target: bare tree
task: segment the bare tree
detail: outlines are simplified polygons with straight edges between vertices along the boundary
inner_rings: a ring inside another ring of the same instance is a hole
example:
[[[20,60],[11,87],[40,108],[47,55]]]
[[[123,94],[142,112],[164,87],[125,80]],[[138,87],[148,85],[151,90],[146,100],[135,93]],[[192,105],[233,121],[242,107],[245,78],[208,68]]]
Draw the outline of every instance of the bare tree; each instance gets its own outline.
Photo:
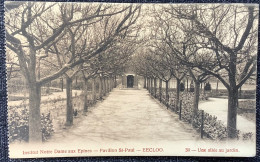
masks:
[[[176,79],[176,107],[178,107],[180,98],[180,86],[181,82],[186,75],[187,73],[187,69],[185,65],[174,55],[175,51],[170,48],[169,47],[167,43],[168,39],[169,36],[173,36],[179,34],[173,29],[171,29],[173,25],[169,24],[173,22],[166,19],[165,21],[165,15],[161,13],[162,9],[158,10],[160,11],[154,10],[154,12],[155,16],[151,23],[153,24],[153,29],[151,33],[152,37],[151,35],[153,41],[152,46],[158,50],[157,54],[159,54],[162,59],[163,63],[163,65],[167,65],[170,70],[172,77]],[[185,52],[184,49],[179,49],[180,51]]]
[[[182,62],[192,67],[196,67],[205,72],[219,79],[228,90],[228,136],[230,138],[236,138],[236,124],[238,96],[238,90],[253,73],[256,69],[257,45],[257,22],[258,12],[253,5],[223,5],[215,4],[213,5],[181,5],[164,10],[173,16],[181,25],[178,27],[186,33],[185,35],[194,38],[192,42],[196,45],[196,51],[192,56],[194,61],[190,62],[191,58],[183,57],[181,52],[176,52],[178,58],[181,58]],[[240,74],[237,67],[243,67]],[[174,46],[173,49],[177,49]]]
[[[41,97],[41,86],[46,83],[59,77],[69,70],[83,63],[87,60],[99,54],[108,48],[111,42],[115,41],[120,34],[127,30],[127,28],[135,23],[140,6],[129,5],[122,8],[104,4],[95,4],[78,6],[74,4],[39,3],[35,2],[26,2],[16,8],[6,12],[6,29],[7,47],[17,55],[22,74],[24,75],[29,86],[29,142],[37,142],[42,140],[41,135],[40,107]],[[46,76],[39,78],[36,76],[37,62],[45,51],[49,52],[53,45],[61,39],[67,31],[67,27],[73,26],[82,23],[92,24],[105,17],[122,14],[119,18],[114,29],[109,33],[112,33],[100,42],[92,49],[81,53],[81,57],[76,56],[56,71]]]

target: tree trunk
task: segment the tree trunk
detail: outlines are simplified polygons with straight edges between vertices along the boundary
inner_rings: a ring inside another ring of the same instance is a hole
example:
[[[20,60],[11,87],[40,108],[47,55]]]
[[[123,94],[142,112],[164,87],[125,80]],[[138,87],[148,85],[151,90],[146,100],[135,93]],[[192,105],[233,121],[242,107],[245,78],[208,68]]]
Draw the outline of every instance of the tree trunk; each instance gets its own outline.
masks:
[[[121,78],[121,82],[122,88],[126,88],[124,86],[124,79],[122,75]]]
[[[112,77],[112,75],[109,80],[109,85],[110,83],[109,90],[111,93],[113,85],[112,79],[113,81]]]
[[[159,82],[159,99],[161,103],[162,100],[162,79],[160,79]]]
[[[152,96],[153,94],[153,79],[151,77],[150,82],[150,86],[151,92],[150,92]]]
[[[109,93],[109,78],[106,78],[105,82],[106,81],[106,83],[105,83],[106,85],[106,93]]]
[[[150,94],[151,92],[151,80],[150,82],[151,78],[149,78],[148,81],[148,90]]]
[[[107,91],[109,94],[111,87],[110,89],[111,85],[110,82],[111,84],[110,80],[110,77],[108,77],[107,80]]]
[[[206,94],[205,87],[206,83],[204,82],[203,89],[203,93],[205,98]]]
[[[103,80],[103,96],[106,96],[106,78],[101,79]]]
[[[217,79],[216,91],[217,93],[218,91],[218,83],[219,81]]]
[[[169,81],[164,82],[166,83],[166,98],[167,106],[168,108],[169,96]]]
[[[242,98],[242,85],[239,89],[239,98]]]
[[[144,77],[144,87],[142,88],[146,88],[146,77]]]
[[[87,112],[88,110],[88,89],[87,85],[88,81],[86,78],[84,81],[84,112]]]
[[[109,92],[113,91],[112,90],[112,84],[113,86],[112,81],[112,77],[109,77],[109,81],[108,79],[109,85]]]
[[[66,88],[67,102],[67,106],[66,121],[66,126],[71,126],[73,123],[73,113],[72,98],[72,89],[71,87],[72,83],[72,79],[67,77],[66,80]]]
[[[60,78],[61,90],[63,93],[63,85],[64,87],[63,82],[63,78]]]
[[[46,94],[50,94],[50,86],[51,82],[49,82],[48,84],[47,82],[46,93]]]
[[[113,76],[112,75],[111,81],[112,85],[111,83],[111,89],[112,91],[115,87],[115,80]]]
[[[229,64],[230,70],[228,75],[229,77],[229,84],[230,84],[228,88],[228,111],[227,126],[228,138],[230,138],[232,139],[237,137],[237,126],[236,128],[237,119],[238,93],[238,88],[236,84],[236,71],[237,71],[236,67],[237,55],[234,53],[230,53],[230,60]]]
[[[118,87],[117,86],[117,79],[116,81],[117,78],[115,74],[114,79],[114,88]]]
[[[148,78],[147,85],[148,83],[147,89],[148,87],[148,91],[150,94],[150,88],[151,90],[150,85],[150,78]]]
[[[92,80],[92,96],[94,103],[96,100],[96,80],[94,77]]]
[[[241,99],[242,97],[242,85],[239,89],[238,94],[237,104],[237,108],[239,108],[239,104],[238,99]]]
[[[149,90],[149,78],[146,78],[146,89]]]
[[[156,97],[157,87],[157,80],[158,79],[154,78],[154,96],[156,99],[157,95]]]
[[[236,124],[237,122],[237,111],[238,95],[238,90],[234,87],[235,88],[230,88],[232,89],[228,91],[228,116],[227,125],[228,137],[231,138],[236,138],[237,136],[236,132],[237,130]]]
[[[79,77],[75,76],[75,80],[76,88],[78,85],[78,78]]]
[[[107,88],[106,92],[109,93],[110,91],[109,92],[110,87],[109,80],[109,76],[106,80],[106,88]]]
[[[151,83],[151,77],[149,80],[149,92],[151,93],[152,86]]]
[[[179,108],[179,104],[180,92],[180,79],[176,79],[176,110],[180,109]]]
[[[102,88],[103,90],[102,77],[99,77],[99,99],[102,99],[103,93]]]
[[[37,142],[42,142],[42,132],[41,127],[42,129],[41,122],[40,106],[41,98],[41,86],[40,86],[35,83],[31,83],[30,85],[29,83],[29,141],[30,143]]]
[[[189,81],[187,77],[187,86],[186,90],[188,93],[188,83]]]
[[[109,83],[110,78],[108,77],[106,80],[107,92],[108,94],[110,91],[110,81]]]
[[[115,81],[113,76],[112,75],[110,81],[111,79],[111,91],[112,91],[115,85]]]
[[[29,119],[28,123],[29,127],[29,142],[32,143],[38,143],[42,142],[42,135],[41,116],[40,110],[41,96],[41,85],[37,84],[36,77],[37,79],[36,72],[36,52],[31,46],[30,48],[30,56],[29,54],[30,59],[30,63],[28,63],[29,73],[30,74],[23,74],[26,79],[28,85],[29,93]]]
[[[198,112],[199,97],[200,93],[200,82],[198,81],[194,81],[194,94],[193,109],[193,115],[192,120],[193,118],[192,122],[194,126],[194,120]]]

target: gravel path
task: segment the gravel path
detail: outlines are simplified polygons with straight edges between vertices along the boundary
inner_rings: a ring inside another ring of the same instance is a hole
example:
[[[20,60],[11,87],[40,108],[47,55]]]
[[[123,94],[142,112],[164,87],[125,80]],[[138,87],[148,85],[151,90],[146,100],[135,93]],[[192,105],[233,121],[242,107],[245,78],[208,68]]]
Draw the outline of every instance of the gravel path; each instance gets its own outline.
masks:
[[[82,117],[81,122],[66,131],[56,133],[50,141],[63,143],[67,141],[71,142],[73,141],[77,142],[81,141],[104,142],[111,142],[115,141],[119,142],[140,141],[138,142],[151,141],[161,142],[164,141],[171,141],[192,140],[199,139],[199,135],[185,123],[179,121],[178,116],[164,108],[152,98],[150,96],[146,90],[126,90],[114,89],[104,101],[100,102],[94,107],[90,109],[86,116]]]

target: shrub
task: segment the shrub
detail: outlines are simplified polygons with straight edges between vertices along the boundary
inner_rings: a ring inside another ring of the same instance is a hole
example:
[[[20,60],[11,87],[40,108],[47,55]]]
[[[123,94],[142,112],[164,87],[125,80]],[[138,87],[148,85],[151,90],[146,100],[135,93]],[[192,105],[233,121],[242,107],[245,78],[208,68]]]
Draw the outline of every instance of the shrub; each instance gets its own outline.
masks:
[[[25,109],[21,110],[21,108],[15,107],[11,109],[9,109],[9,141],[12,142],[17,140],[20,141],[27,141],[29,140],[28,136],[29,138],[28,119],[28,111]]]
[[[46,115],[42,114],[41,118],[42,132],[42,140],[43,142],[50,138],[52,134],[54,131],[52,121],[50,116],[50,112]]]
[[[29,112],[26,106],[22,107],[10,107],[9,110],[9,142],[20,141],[20,142],[23,141],[28,142],[29,140],[29,123],[28,125],[29,117]],[[51,136],[54,131],[52,121],[50,117],[50,113],[49,113],[46,115],[42,114],[41,116],[42,134],[42,140],[45,141]]]
[[[243,140],[252,140],[253,134],[252,132],[247,132],[249,133],[244,133],[242,134],[243,138]]]
[[[203,132],[206,137],[215,140],[223,140],[227,138],[227,129],[225,125],[219,120],[216,119],[218,118],[207,113],[205,113],[204,116],[204,123]],[[180,100],[182,100],[182,112],[181,116],[182,120],[193,124],[194,129],[198,130],[199,131],[201,127],[201,115],[202,117],[201,111],[199,111],[194,119],[192,119],[193,111],[193,99],[194,93],[190,92],[182,92],[180,96]],[[166,105],[169,104],[170,108],[174,110],[175,108],[176,99],[175,94],[174,92],[170,92],[170,98],[168,104],[165,99],[165,95],[166,94],[162,95],[162,103]],[[237,132],[237,139],[241,138],[244,140],[248,140],[252,139],[253,135],[253,133],[251,132],[243,133],[242,136],[239,130]],[[202,93],[200,95],[200,100],[206,100],[206,96]]]
[[[225,125],[219,120],[218,121],[216,116],[209,115],[208,113],[205,113],[204,118],[204,126],[203,130],[208,137],[212,139],[217,139],[221,140],[227,138],[227,130]]]

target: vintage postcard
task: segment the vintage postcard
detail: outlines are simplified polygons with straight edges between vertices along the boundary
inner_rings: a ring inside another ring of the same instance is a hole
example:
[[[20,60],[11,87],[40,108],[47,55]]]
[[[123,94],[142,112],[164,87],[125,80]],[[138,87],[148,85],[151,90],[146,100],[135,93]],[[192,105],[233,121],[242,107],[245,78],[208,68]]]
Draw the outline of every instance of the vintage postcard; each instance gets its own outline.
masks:
[[[233,157],[251,157],[256,155],[256,89],[259,5],[253,4],[160,4],[97,3],[25,2],[5,1],[6,57],[8,92],[8,110],[9,150],[10,158],[101,156],[210,156]]]

